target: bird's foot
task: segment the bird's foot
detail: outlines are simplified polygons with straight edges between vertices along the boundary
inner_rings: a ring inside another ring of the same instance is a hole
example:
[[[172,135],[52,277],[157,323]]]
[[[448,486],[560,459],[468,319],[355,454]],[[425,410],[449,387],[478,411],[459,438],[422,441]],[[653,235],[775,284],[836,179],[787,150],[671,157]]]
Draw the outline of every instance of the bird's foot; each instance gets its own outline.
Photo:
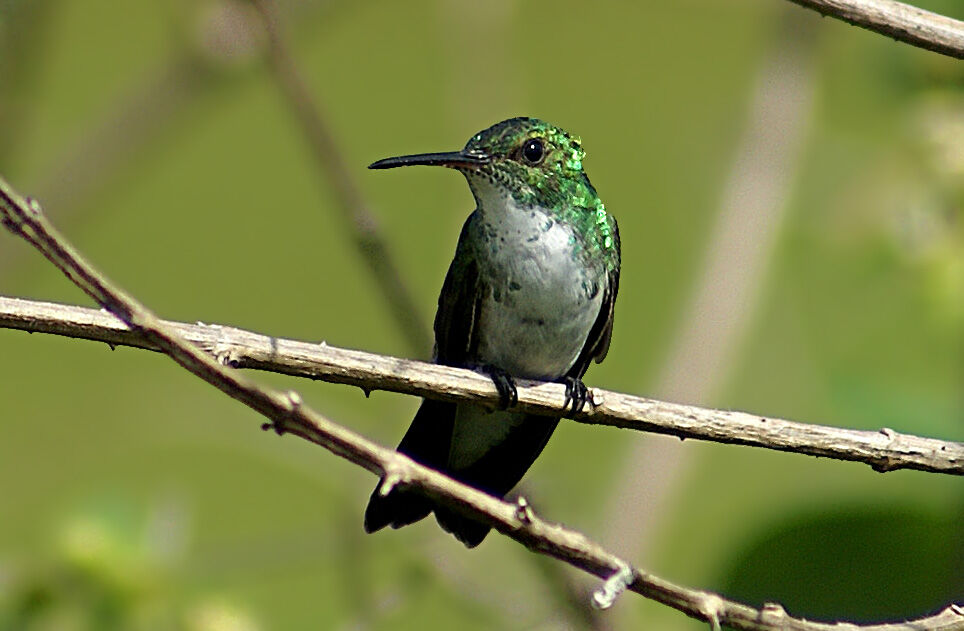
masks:
[[[578,413],[583,410],[587,402],[591,400],[591,394],[581,379],[572,376],[568,376],[564,379],[565,389],[565,401],[563,407],[564,412],[571,402],[570,412],[574,413]]]
[[[499,409],[504,410],[517,404],[518,402],[518,395],[516,386],[513,377],[506,371],[496,366],[486,365],[479,369],[491,378],[499,394]]]

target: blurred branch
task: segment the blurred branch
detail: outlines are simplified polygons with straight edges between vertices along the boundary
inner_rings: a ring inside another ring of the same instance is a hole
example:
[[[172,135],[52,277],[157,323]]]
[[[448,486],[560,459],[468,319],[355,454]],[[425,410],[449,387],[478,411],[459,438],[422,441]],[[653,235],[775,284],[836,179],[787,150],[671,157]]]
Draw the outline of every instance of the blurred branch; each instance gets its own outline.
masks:
[[[964,60],[964,22],[893,0],[789,0],[794,3],[883,35],[908,44]]]
[[[8,167],[10,158],[15,155],[26,131],[30,128],[31,117],[34,112],[31,103],[46,57],[47,50],[46,41],[53,3],[48,0],[37,0],[33,2],[12,2],[0,0],[0,84],[3,88],[0,92],[0,164]],[[22,54],[28,47],[32,54]]]
[[[423,355],[432,349],[432,341],[427,334],[422,316],[389,252],[388,246],[379,229],[377,220],[366,204],[344,160],[318,103],[314,101],[294,60],[289,54],[272,0],[253,0],[254,5],[260,14],[268,35],[268,58],[271,71],[298,122],[319,166],[319,172],[333,192],[349,228],[355,245],[387,301],[393,316],[415,353]]]
[[[199,55],[192,51],[186,54],[180,52],[156,72],[147,72],[147,78],[129,93],[109,105],[100,120],[86,129],[78,139],[62,150],[35,185],[38,195],[51,207],[57,209],[58,220],[62,222],[79,213],[91,198],[107,188],[119,172],[136,157],[146,154],[145,147],[169,135],[173,120],[212,83],[206,80],[210,69]],[[14,273],[17,260],[9,250],[0,250],[0,273]],[[25,46],[16,51],[16,59],[32,57],[25,53]]]
[[[879,472],[905,468],[964,476],[964,444],[898,433],[887,428],[874,432],[814,425],[734,411],[716,410],[644,398],[591,388],[596,405],[570,418],[584,424],[603,425],[725,443],[746,445],[866,463]],[[383,390],[445,400],[496,403],[500,400],[490,378],[475,371],[306,342],[277,338],[229,326],[166,322],[161,323],[217,360],[221,365],[262,370],[357,386],[366,391]],[[47,333],[161,351],[165,349],[104,312],[88,308],[0,297],[0,327]],[[518,380],[519,409],[545,415],[559,415],[565,399],[563,384]]]
[[[110,107],[109,112],[98,124],[91,126],[77,142],[62,154],[37,186],[43,193],[44,202],[52,207],[76,210],[110,183],[112,177],[139,153],[142,147],[157,139],[165,136],[171,123],[195,97],[208,74],[192,56],[178,57],[130,94],[120,99]]]
[[[661,398],[703,405],[711,403],[733,367],[760,304],[777,239],[786,220],[792,186],[799,169],[811,117],[815,81],[813,65],[815,20],[800,20],[796,10],[788,4],[779,6],[750,89],[740,136],[726,162],[729,173],[723,185],[701,265],[686,304],[678,317],[667,356],[657,380],[654,394]],[[696,458],[696,451],[686,449],[679,441],[647,439],[634,442],[623,457],[624,464],[610,488],[604,517],[607,529],[603,542],[644,563],[655,552],[656,533],[673,512],[668,506]]]
[[[378,445],[338,425],[303,405],[296,391],[283,392],[259,386],[239,372],[230,369],[180,336],[177,328],[157,318],[151,311],[111,284],[57,233],[34,200],[23,199],[0,177],[0,220],[8,230],[32,244],[76,285],[129,327],[142,341],[140,345],[157,348],[193,374],[271,420],[264,425],[280,434],[290,433],[320,445],[335,454],[383,477],[382,490],[398,485],[412,486],[434,499],[486,523],[534,551],[552,556],[607,580],[595,595],[596,601],[606,605],[626,588],[710,624],[714,630],[724,625],[737,629],[758,630],[840,631],[847,628],[879,631],[964,630],[964,608],[953,604],[937,614],[913,622],[865,626],[816,623],[790,617],[780,605],[768,604],[759,610],[709,592],[683,587],[633,568],[580,533],[542,520],[524,502],[508,503],[453,480],[394,451]]]
[[[574,628],[581,628],[590,631],[608,631],[612,629],[613,616],[593,606],[589,591],[575,583],[566,566],[557,564],[548,557],[537,555],[533,557],[535,569],[540,572],[546,589],[550,592],[554,602],[553,610],[566,618]],[[557,628],[551,624],[546,628]],[[516,497],[521,497],[523,493],[518,493]]]

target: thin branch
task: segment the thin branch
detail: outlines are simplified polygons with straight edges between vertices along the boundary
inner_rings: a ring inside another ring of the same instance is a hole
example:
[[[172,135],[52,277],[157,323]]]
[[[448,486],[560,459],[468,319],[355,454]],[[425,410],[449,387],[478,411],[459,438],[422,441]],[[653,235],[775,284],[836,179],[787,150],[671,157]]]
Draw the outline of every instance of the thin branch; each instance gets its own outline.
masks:
[[[964,476],[964,444],[899,433],[886,428],[878,431],[853,430],[796,422],[735,411],[709,409],[634,396],[592,388],[595,405],[570,418],[581,423],[610,426],[732,444],[746,445],[865,463],[882,472],[905,468]],[[228,366],[261,370],[357,386],[365,391],[382,390],[452,401],[471,401],[497,404],[499,398],[490,378],[474,371],[307,342],[278,338],[218,324],[189,324],[163,321],[163,325]],[[88,308],[0,297],[0,326],[162,351],[161,347],[104,312]],[[519,408],[544,415],[558,415],[565,399],[564,386],[556,384],[518,380]]]
[[[964,60],[964,22],[893,0],[789,0],[794,3],[897,40],[921,48]]]
[[[318,164],[320,173],[333,192],[360,256],[364,261],[386,300],[393,317],[415,353],[422,355],[429,353],[433,345],[423,324],[424,320],[399,271],[378,226],[378,222],[366,203],[342,157],[334,137],[322,114],[320,106],[312,97],[293,58],[289,54],[272,0],[254,0],[253,4],[260,14],[268,36],[268,54],[269,66],[278,85],[299,124]]]
[[[292,390],[286,393],[258,386],[238,371],[228,369],[211,356],[180,337],[178,331],[115,286],[89,264],[54,230],[35,201],[22,198],[0,177],[0,220],[12,233],[28,241],[96,302],[119,318],[148,345],[159,349],[184,368],[272,421],[265,426],[281,434],[290,433],[325,447],[331,452],[383,477],[382,489],[386,492],[396,485],[412,486],[432,498],[486,523],[534,551],[549,555],[607,580],[593,598],[604,605],[624,587],[718,628],[722,625],[748,630],[841,631],[845,629],[868,629],[872,631],[964,631],[964,608],[953,604],[937,614],[911,622],[866,626],[816,623],[791,617],[778,605],[767,605],[759,610],[712,593],[679,586],[654,575],[637,570],[580,533],[540,519],[523,501],[512,504],[460,483],[338,425],[302,404],[300,396]]]

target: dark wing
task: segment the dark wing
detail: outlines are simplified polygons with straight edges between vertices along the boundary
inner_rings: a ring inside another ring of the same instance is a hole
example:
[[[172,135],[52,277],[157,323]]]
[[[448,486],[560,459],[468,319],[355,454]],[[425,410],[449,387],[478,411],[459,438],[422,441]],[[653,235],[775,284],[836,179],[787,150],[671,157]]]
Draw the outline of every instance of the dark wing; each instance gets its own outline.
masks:
[[[612,334],[614,314],[614,307],[618,290],[621,260],[618,227],[614,222],[614,233],[616,257],[616,264],[607,277],[607,285],[604,291],[600,311],[579,356],[567,375],[579,379],[584,375],[591,361],[595,360],[599,364],[606,356],[609,349]]]
[[[483,293],[483,288],[480,283],[478,263],[468,243],[468,231],[477,214],[473,213],[463,225],[453,261],[448,270],[438,302],[438,308],[434,322],[435,342],[435,361],[440,364],[459,367],[468,367],[474,357],[477,346],[478,321]]]
[[[440,364],[461,367],[469,365],[476,346],[477,320],[480,310],[481,294],[477,263],[467,248],[466,235],[471,218],[463,226],[454,260],[448,270],[440,295],[434,327],[436,340],[435,361]],[[422,404],[409,429],[399,445],[398,450],[433,468],[444,469],[447,464],[455,413],[455,403],[426,400]]]
[[[437,363],[454,366],[468,366],[476,345],[475,334],[481,296],[477,263],[467,248],[466,237],[471,217],[463,227],[455,257],[447,273],[439,299],[434,328],[436,340],[435,359]],[[410,426],[397,450],[434,469],[446,471],[456,409],[456,403],[424,399]],[[434,509],[434,504],[423,495],[400,488],[393,489],[387,496],[381,496],[377,487],[371,496],[365,515],[365,531],[373,532],[388,525],[398,528],[422,519]]]

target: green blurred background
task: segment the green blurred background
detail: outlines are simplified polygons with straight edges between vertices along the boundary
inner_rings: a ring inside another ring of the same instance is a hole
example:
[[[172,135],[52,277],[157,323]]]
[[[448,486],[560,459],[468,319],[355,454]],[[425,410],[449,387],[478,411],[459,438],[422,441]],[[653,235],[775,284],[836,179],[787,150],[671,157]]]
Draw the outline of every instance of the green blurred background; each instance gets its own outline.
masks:
[[[586,377],[591,386],[837,426],[964,439],[964,65],[776,0],[619,3],[338,0],[282,3],[277,9],[291,49],[429,327],[439,288],[472,199],[462,178],[445,170],[366,171],[367,163],[389,155],[460,148],[473,133],[510,115],[533,115],[556,123],[583,137],[587,171],[622,230],[623,270],[612,350]],[[315,446],[259,431],[260,419],[156,354],[3,329],[0,336],[0,629],[540,629],[577,628],[702,629],[705,625],[631,595],[591,623],[566,601],[597,584],[495,535],[469,552],[429,520],[401,531],[364,536],[360,517],[375,478]],[[226,1],[0,0],[0,173],[22,192],[38,197],[67,236],[111,277],[165,318],[232,324],[271,334],[402,356],[428,357],[401,333],[352,243],[334,195],[263,59],[265,40],[250,6]],[[913,472],[874,473],[868,466],[564,423],[526,479],[526,493],[546,517],[579,529],[657,575],[752,603],[779,601],[795,616],[866,621],[918,616],[964,597],[964,487],[960,478]],[[263,383],[297,389],[313,407],[382,444],[396,445],[418,404],[414,398],[258,374]],[[86,298],[24,242],[0,234],[0,294],[87,305]],[[920,0],[917,5],[964,19],[960,0]]]

